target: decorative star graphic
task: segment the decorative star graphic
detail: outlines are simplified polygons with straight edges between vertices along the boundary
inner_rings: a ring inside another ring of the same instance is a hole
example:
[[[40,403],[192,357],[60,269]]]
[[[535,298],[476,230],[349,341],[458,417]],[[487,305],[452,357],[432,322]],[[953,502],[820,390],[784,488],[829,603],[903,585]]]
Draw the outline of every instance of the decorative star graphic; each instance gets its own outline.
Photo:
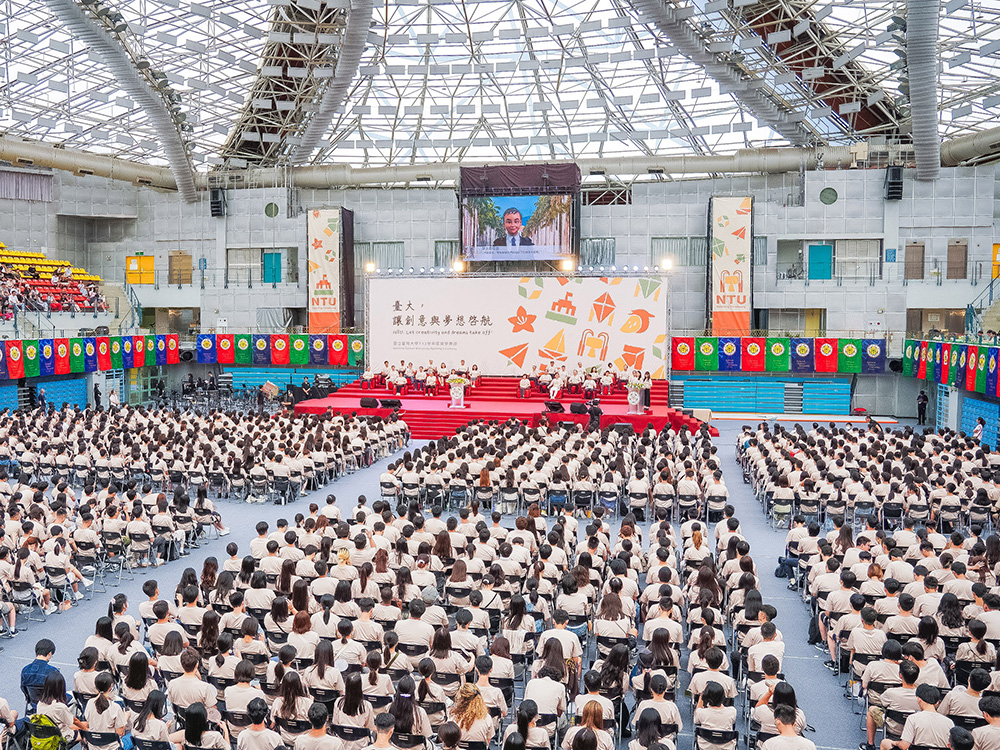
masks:
[[[523,306],[519,306],[515,315],[507,320],[513,324],[512,334],[522,331],[534,332],[533,324],[537,317],[536,315],[528,314]]]

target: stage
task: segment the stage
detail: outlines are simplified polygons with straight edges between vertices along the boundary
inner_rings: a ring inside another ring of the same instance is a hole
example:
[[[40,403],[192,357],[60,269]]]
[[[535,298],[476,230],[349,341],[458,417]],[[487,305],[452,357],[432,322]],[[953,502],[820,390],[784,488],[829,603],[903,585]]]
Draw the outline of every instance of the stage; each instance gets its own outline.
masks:
[[[360,406],[360,398],[397,399],[401,402],[400,415],[410,428],[412,436],[417,439],[433,439],[453,435],[456,428],[470,421],[519,419],[532,426],[537,426],[544,417],[550,422],[571,422],[585,426],[590,420],[589,414],[572,414],[569,405],[584,402],[581,394],[565,394],[557,400],[563,405],[564,412],[547,412],[545,405],[549,394],[536,393],[521,399],[517,393],[518,378],[484,377],[476,387],[469,390],[464,409],[449,409],[450,400],[444,389],[436,396],[412,393],[397,396],[382,388],[364,389],[359,380],[346,385],[326,398],[302,401],[295,406],[295,412],[319,414],[332,410],[337,413],[388,417],[394,410],[386,407],[364,408]],[[654,381],[651,397],[651,410],[645,414],[629,415],[625,392],[621,391],[599,397],[602,414],[600,421],[601,429],[615,424],[628,423],[638,432],[649,426],[658,431],[667,426],[677,429],[686,425],[692,430],[698,429],[702,422],[666,406],[668,385],[665,381]]]

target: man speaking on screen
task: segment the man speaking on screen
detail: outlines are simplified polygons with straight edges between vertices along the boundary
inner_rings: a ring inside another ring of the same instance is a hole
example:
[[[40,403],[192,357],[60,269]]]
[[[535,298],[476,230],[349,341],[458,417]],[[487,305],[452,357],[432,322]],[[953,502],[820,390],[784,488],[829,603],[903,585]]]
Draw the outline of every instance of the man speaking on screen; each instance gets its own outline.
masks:
[[[520,211],[515,208],[507,208],[503,214],[503,224],[506,236],[495,239],[494,246],[508,246],[512,247],[523,246],[532,246],[533,243],[531,239],[520,235],[522,228],[522,217]]]

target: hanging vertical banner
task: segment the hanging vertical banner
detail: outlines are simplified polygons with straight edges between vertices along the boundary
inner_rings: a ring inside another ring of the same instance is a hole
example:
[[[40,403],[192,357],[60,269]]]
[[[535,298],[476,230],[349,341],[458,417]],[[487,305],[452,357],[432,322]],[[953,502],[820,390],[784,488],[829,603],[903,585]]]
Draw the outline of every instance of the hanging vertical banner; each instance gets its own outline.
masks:
[[[145,348],[146,352],[145,359],[145,366],[152,366],[157,364],[155,356],[156,346],[156,336],[151,334],[145,336]]]
[[[309,335],[309,364],[314,365],[328,365],[327,339],[326,335]]]
[[[233,364],[235,361],[235,342],[233,334],[218,334],[216,337],[216,355],[218,364]]]
[[[365,336],[358,334],[352,334],[348,336],[348,347],[349,365],[354,366],[360,366],[364,363],[365,355]]]
[[[85,372],[94,372],[98,370],[97,355],[97,351],[96,338],[87,336],[84,340],[84,368]]]
[[[33,377],[40,375],[40,363],[39,342],[36,340],[22,340],[22,346],[25,377]]]
[[[926,341],[922,341],[917,348],[916,361],[916,368],[915,377],[922,379],[926,379],[926,365],[927,343]]]
[[[140,368],[145,366],[146,355],[145,344],[145,337],[140,335],[138,336],[133,336],[133,366],[136,368]]]
[[[271,364],[276,365],[285,365],[289,364],[289,338],[287,334],[276,334],[270,336],[271,352]]]
[[[309,363],[309,339],[308,335],[300,334],[294,334],[289,337],[290,351],[290,363],[294,365],[304,365]]]
[[[1000,353],[1000,349],[993,347],[988,348],[987,367],[985,381],[985,393],[991,396],[995,396],[997,391],[997,384],[998,378],[997,374],[998,358],[998,353]]]
[[[934,373],[933,380],[938,383],[944,382],[942,378],[943,370],[942,364],[943,348],[939,343],[933,343],[933,350],[928,350],[933,352],[932,357],[934,368]]]
[[[179,339],[179,334],[166,334],[167,354],[167,364],[176,364],[180,362]]]
[[[70,351],[70,340],[65,338],[55,339],[55,374],[67,374],[71,372]]]
[[[737,372],[741,370],[741,350],[740,339],[736,337],[724,337],[719,339],[719,371]]]
[[[253,334],[252,341],[253,352],[252,357],[252,363],[255,365],[266,365],[270,364],[270,339],[268,334]]]
[[[966,374],[967,346],[963,345],[953,345],[953,352],[957,350],[957,356],[954,364],[951,368],[949,373],[950,377],[949,385],[957,388],[964,387]]]
[[[155,359],[156,365],[161,366],[167,364],[167,351],[166,336],[161,334],[155,335]]]
[[[967,350],[965,388],[970,391],[976,391],[976,383],[977,365],[979,350],[978,346],[974,345],[968,345]]]
[[[341,209],[322,209],[310,211],[307,216],[308,262],[308,295],[309,329],[316,333],[336,333],[340,331],[340,271],[341,249]]]
[[[752,304],[751,289],[752,197],[728,197],[716,196],[711,199],[710,220],[709,318],[712,326],[712,332],[717,335],[736,336],[749,335]]]
[[[679,371],[689,371],[694,370],[695,365],[694,348],[694,337],[672,337],[672,370]]]
[[[236,348],[235,361],[236,364],[252,364],[253,360],[252,353],[252,338],[250,334],[237,334],[235,337],[235,350]]]
[[[197,361],[201,364],[214,364],[217,360],[215,334],[198,334],[197,339]]]
[[[53,339],[45,339],[40,341],[40,349],[41,357],[40,374],[43,376],[50,376],[55,374],[55,343]]]
[[[106,371],[111,369],[111,359],[110,342],[109,337],[99,337],[96,339],[97,351],[97,359],[98,369],[102,371]]]
[[[978,350],[978,354],[976,370],[975,391],[979,393],[986,393],[987,365],[987,347],[980,346]]]
[[[130,369],[134,367],[134,344],[133,337],[127,335],[121,337],[122,359],[122,367],[125,369]]]
[[[717,371],[719,368],[719,363],[717,345],[717,339],[713,337],[696,337],[695,358],[695,369],[699,371]]]
[[[815,371],[814,339],[806,338],[792,338],[790,342],[791,356],[791,371],[799,373],[811,373]]]
[[[950,381],[951,344],[946,342],[941,348],[942,349],[941,358],[942,361],[940,382],[947,385]]]
[[[7,366],[7,376],[11,379],[15,379],[24,377],[24,368],[22,344],[20,340],[9,340],[5,342]]]
[[[839,339],[838,368],[839,372],[852,373],[861,373],[861,339]]]
[[[906,340],[904,344],[902,363],[902,374],[907,377],[911,377],[915,374],[914,359],[914,349],[920,345],[913,340]]]
[[[766,339],[759,337],[743,337],[741,340],[741,360],[742,370],[748,372],[762,372],[765,368],[765,356],[764,352],[766,344]]]
[[[885,373],[886,355],[885,341],[881,339],[868,339],[862,341],[862,372],[866,374],[881,374]],[[940,348],[935,355],[940,356]]]
[[[8,377],[6,350],[4,345],[0,345],[0,379],[7,379]]]
[[[122,369],[123,365],[122,355],[121,336],[115,336],[110,338],[110,347],[111,369],[118,370]]]
[[[789,339],[785,338],[768,338],[766,342],[765,361],[766,370],[773,372],[787,372],[790,368]]]
[[[827,338],[816,338],[814,344],[815,371],[822,373],[833,373],[837,372],[837,339]]]

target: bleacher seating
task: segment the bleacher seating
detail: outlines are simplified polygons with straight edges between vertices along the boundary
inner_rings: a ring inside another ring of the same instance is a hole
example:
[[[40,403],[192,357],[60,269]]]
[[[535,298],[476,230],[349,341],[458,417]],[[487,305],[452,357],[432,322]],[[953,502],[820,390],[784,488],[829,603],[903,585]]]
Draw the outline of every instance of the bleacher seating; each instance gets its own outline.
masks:
[[[36,291],[43,302],[51,293],[61,308],[68,305],[71,298],[79,310],[93,310],[92,301],[85,292],[84,284],[100,283],[101,278],[81,268],[74,267],[68,261],[49,259],[43,253],[11,250],[0,242],[0,264],[5,265],[20,278],[24,287]],[[69,269],[71,281],[67,284],[52,284],[51,280],[54,273],[64,276]]]
[[[301,385],[303,378],[308,378],[311,385],[316,375],[328,376],[334,385],[339,386],[357,380],[357,371],[350,369],[339,370],[301,367],[300,368],[226,367],[225,372],[233,376],[233,388],[237,390],[244,387],[255,388],[269,381],[283,388],[288,385]]]

